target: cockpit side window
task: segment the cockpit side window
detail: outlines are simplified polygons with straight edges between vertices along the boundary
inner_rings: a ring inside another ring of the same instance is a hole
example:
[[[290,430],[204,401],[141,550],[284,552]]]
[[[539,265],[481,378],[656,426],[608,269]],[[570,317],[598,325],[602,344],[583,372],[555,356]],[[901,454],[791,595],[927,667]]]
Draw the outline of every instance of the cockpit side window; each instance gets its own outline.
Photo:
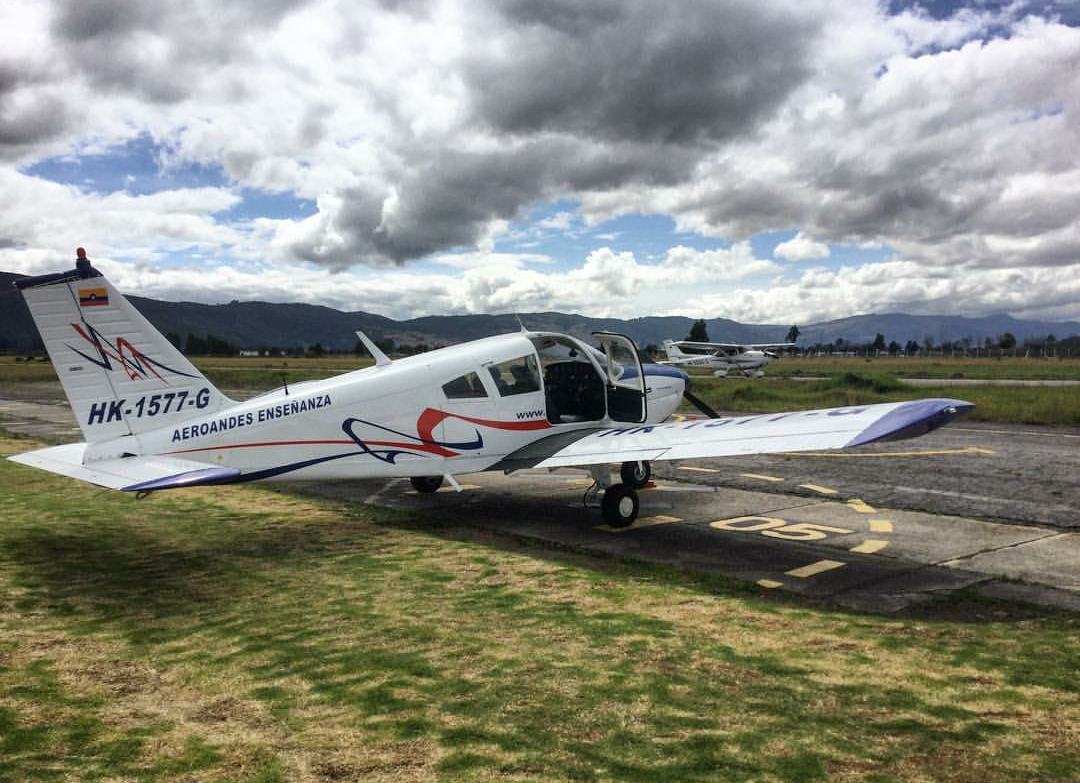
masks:
[[[489,370],[500,395],[509,396],[540,391],[540,376],[537,361],[532,353],[524,356],[490,366]]]
[[[469,372],[444,384],[442,388],[445,395],[448,399],[469,399],[486,398],[488,395],[477,373]]]

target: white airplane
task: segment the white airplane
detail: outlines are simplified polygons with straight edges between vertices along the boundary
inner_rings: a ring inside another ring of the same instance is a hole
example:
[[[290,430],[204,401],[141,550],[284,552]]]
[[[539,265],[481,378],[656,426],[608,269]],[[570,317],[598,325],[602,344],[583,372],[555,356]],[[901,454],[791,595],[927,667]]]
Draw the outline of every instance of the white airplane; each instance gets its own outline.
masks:
[[[376,365],[323,380],[294,384],[238,403],[223,395],[92,266],[81,249],[75,270],[17,280],[86,440],[11,456],[14,461],[109,488],[138,493],[200,485],[263,481],[407,477],[420,492],[433,492],[446,481],[460,491],[456,476],[481,471],[578,466],[588,468],[595,480],[585,504],[600,506],[609,525],[626,526],[636,518],[639,505],[636,490],[649,481],[650,461],[840,448],[917,435],[935,429],[973,406],[963,401],[939,399],[765,415],[666,422],[687,390],[688,376],[677,368],[641,363],[632,340],[614,333],[596,332],[603,353],[567,335],[522,330],[391,361],[363,333],[357,333],[376,360]]]
[[[763,368],[777,355],[766,349],[792,347],[796,343],[740,344],[665,340],[662,345],[669,359],[665,364],[690,367],[701,367],[714,370],[713,375],[719,378],[726,377],[731,370],[737,370],[747,377],[762,377],[764,373]],[[682,347],[698,350],[692,353],[683,352]]]

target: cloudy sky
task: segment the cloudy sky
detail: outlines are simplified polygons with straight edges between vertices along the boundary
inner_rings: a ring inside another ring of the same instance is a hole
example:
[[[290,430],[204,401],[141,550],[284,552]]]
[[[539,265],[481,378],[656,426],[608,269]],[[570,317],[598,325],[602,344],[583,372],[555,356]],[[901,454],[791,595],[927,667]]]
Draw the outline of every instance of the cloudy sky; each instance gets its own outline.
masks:
[[[1074,2],[896,2],[804,0],[238,0],[3,0],[0,27],[8,33],[0,57],[0,270],[33,273],[69,268],[78,244],[123,290],[169,299],[303,301],[403,318],[429,314],[562,310],[600,316],[671,314],[771,323],[810,322],[860,313],[897,311],[1080,320],[1080,6]]]

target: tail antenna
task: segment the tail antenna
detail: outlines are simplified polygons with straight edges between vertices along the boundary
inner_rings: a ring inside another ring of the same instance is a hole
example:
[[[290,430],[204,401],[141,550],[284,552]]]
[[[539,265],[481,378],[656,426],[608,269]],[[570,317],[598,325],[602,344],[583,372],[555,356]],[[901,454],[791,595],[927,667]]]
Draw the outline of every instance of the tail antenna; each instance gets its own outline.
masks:
[[[514,316],[518,323],[523,333],[527,333],[529,331],[524,324],[519,314],[515,310]]]

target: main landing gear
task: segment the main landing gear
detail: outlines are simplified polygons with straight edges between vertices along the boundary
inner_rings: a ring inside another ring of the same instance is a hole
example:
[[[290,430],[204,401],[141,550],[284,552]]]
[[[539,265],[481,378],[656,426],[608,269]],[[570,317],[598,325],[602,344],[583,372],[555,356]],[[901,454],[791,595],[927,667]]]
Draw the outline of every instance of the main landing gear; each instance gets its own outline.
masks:
[[[443,476],[416,476],[410,478],[410,482],[417,492],[426,494],[436,492],[442,485],[444,480]]]
[[[613,528],[623,528],[632,524],[638,516],[639,508],[639,498],[636,490],[645,487],[651,478],[651,467],[647,461],[623,463],[620,470],[621,483],[612,483],[610,469],[605,465],[591,466],[590,471],[595,483],[585,492],[584,505],[590,508],[600,507],[605,524]]]

